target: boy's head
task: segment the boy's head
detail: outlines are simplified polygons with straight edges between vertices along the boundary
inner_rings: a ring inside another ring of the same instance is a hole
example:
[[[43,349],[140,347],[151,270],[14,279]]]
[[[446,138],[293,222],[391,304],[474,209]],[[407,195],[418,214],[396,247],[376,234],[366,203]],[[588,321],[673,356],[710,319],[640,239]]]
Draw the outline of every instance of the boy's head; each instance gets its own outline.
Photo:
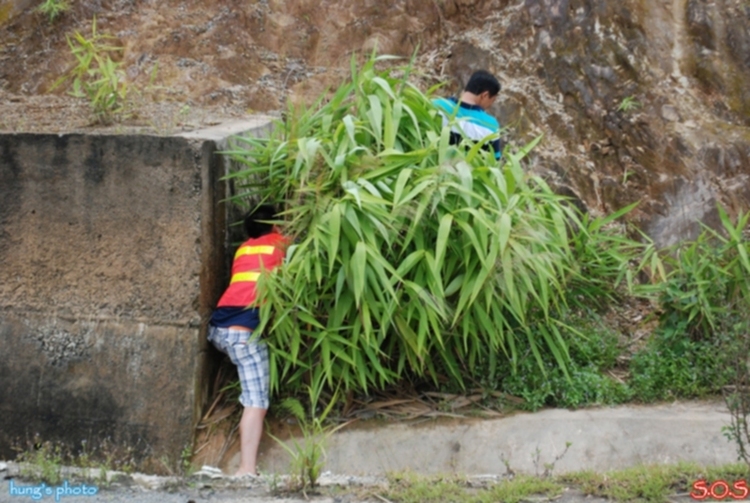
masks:
[[[277,219],[277,212],[274,205],[266,204],[259,206],[252,210],[245,216],[244,223],[245,230],[249,238],[257,238],[272,232],[274,228],[274,224],[269,222]]]
[[[478,70],[472,74],[468,82],[465,87],[464,91],[472,94],[477,97],[477,103],[484,109],[489,108],[494,102],[501,88],[500,84],[496,77],[486,70]]]

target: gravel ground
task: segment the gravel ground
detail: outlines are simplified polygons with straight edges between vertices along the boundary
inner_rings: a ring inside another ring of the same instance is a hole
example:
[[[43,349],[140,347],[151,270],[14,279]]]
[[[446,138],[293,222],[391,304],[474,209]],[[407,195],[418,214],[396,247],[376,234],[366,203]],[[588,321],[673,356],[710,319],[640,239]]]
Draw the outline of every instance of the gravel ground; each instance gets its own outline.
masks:
[[[0,503],[19,503],[25,501],[76,503],[109,502],[115,503],[136,501],[146,503],[200,503],[209,502],[232,503],[237,502],[260,503],[264,502],[285,503],[390,503],[382,494],[386,480],[374,478],[359,478],[338,476],[327,473],[321,477],[321,494],[283,496],[272,490],[272,480],[250,481],[221,477],[201,472],[187,479],[172,477],[161,477],[138,474],[123,476],[111,472],[107,475],[114,480],[106,484],[66,482],[66,473],[71,476],[70,480],[75,480],[74,474],[81,474],[79,469],[63,469],[63,482],[56,486],[19,479],[21,468],[17,463],[0,463]],[[558,498],[534,497],[527,499],[528,503],[545,503],[553,500],[557,503],[607,503],[605,499],[588,497],[576,490],[567,490]]]

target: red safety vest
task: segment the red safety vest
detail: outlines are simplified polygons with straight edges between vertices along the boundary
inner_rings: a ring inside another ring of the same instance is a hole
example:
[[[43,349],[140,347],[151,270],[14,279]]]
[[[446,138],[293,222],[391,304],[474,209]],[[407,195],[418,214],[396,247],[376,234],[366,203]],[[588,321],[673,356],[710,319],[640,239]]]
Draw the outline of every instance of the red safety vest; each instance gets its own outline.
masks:
[[[217,307],[246,307],[252,304],[256,298],[256,285],[262,271],[270,271],[281,264],[285,256],[286,239],[281,235],[274,232],[258,238],[252,238],[243,243],[236,252],[233,260],[231,281],[229,286],[218,302]]]

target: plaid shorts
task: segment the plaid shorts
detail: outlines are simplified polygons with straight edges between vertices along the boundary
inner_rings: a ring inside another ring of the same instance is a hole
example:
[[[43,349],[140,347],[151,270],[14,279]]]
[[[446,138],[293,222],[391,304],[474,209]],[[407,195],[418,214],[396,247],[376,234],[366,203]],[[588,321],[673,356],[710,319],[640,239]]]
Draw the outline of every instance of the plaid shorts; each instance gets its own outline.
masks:
[[[237,368],[242,390],[239,402],[245,407],[255,407],[265,409],[269,408],[269,362],[267,345],[259,341],[259,337],[252,337],[252,333],[247,331],[215,327],[210,324],[208,339],[219,350],[228,355]]]

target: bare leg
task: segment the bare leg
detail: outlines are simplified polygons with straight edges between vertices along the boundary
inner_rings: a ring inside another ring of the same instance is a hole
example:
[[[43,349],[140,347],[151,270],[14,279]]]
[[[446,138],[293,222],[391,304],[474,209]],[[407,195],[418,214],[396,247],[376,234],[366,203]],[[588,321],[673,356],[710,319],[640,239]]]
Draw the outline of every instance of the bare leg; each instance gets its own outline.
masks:
[[[240,465],[235,475],[256,474],[256,464],[258,448],[262,434],[264,418],[267,410],[255,407],[245,407],[239,425],[241,450]]]

